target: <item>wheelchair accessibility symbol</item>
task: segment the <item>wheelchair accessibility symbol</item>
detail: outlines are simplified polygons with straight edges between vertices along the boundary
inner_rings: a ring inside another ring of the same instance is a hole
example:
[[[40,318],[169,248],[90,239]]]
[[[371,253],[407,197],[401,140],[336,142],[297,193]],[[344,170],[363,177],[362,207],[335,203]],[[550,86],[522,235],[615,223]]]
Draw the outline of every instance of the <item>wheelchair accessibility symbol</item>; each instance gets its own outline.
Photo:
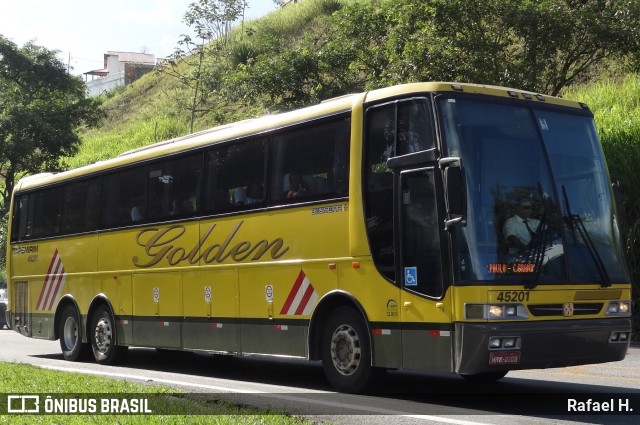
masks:
[[[417,267],[405,267],[404,270],[404,282],[405,286],[417,286],[418,284]]]

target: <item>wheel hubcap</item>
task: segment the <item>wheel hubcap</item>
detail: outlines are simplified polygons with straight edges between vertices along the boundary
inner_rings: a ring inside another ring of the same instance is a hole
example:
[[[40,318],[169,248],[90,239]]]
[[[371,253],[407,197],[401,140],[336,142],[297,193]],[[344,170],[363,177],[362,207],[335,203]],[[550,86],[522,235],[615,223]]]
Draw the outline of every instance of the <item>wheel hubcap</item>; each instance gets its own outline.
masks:
[[[331,355],[334,366],[342,375],[350,375],[354,373],[358,367],[361,357],[361,345],[357,334],[354,329],[347,325],[340,325],[333,334],[331,341]]]
[[[109,320],[103,317],[102,316],[96,325],[94,334],[95,344],[96,347],[99,352],[104,353],[108,350],[111,344],[112,334],[112,330],[111,325]]]
[[[66,347],[71,350],[75,347],[78,339],[78,328],[76,320],[72,317],[67,317],[67,319],[65,320],[63,336]]]

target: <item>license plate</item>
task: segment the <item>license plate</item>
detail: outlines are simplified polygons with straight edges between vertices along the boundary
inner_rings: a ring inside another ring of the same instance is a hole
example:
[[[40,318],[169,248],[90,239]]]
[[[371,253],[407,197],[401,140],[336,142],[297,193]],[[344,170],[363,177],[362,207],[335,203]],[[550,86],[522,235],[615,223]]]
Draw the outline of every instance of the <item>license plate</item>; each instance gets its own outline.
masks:
[[[490,352],[489,364],[492,365],[518,364],[520,361],[521,352],[517,351],[510,351],[506,352]]]

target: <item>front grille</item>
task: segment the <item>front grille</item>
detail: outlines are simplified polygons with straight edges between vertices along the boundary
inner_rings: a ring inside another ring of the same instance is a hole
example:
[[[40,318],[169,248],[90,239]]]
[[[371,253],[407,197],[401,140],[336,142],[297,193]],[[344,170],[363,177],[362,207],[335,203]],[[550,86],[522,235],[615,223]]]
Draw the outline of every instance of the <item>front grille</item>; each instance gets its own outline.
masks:
[[[558,316],[560,317],[564,316],[564,304],[537,304],[527,306],[532,315],[538,317]],[[604,305],[603,303],[573,303],[573,316],[596,315],[600,313]]]

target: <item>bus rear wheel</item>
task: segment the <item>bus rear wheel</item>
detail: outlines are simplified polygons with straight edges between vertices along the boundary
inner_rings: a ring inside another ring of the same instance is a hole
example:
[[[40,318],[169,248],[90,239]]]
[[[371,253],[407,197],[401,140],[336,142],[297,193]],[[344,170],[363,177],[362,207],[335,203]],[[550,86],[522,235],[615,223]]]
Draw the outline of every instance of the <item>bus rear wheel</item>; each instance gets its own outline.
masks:
[[[351,393],[361,392],[371,383],[373,375],[372,361],[369,336],[363,318],[354,309],[347,307],[339,307],[331,312],[323,333],[322,348],[322,363],[324,372],[331,385],[339,391]]]
[[[110,310],[106,305],[100,305],[92,316],[90,339],[93,355],[97,363],[109,365],[119,362],[125,355],[128,347],[117,345],[115,322]]]
[[[87,352],[88,344],[82,343],[81,332],[80,316],[76,308],[72,305],[66,305],[63,310],[60,317],[58,332],[62,354],[65,360],[72,361],[77,361],[82,359]]]

